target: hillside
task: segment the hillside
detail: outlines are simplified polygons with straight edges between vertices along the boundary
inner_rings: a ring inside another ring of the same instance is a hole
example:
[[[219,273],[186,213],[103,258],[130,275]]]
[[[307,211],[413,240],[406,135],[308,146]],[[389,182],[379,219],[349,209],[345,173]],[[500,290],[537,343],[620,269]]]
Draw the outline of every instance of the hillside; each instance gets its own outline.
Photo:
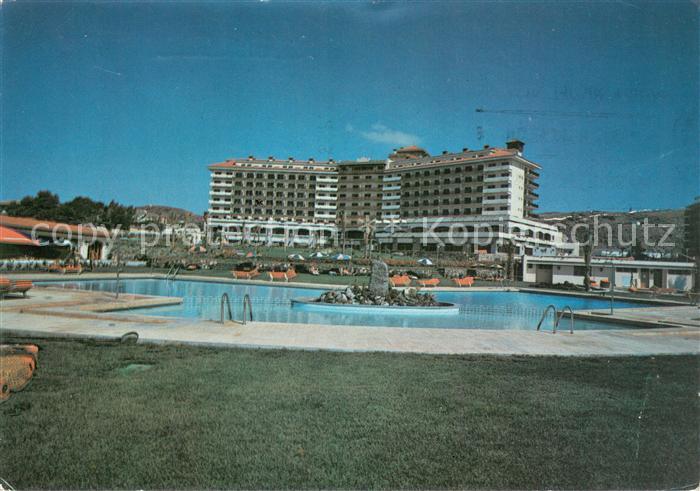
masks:
[[[570,238],[574,225],[578,223],[591,223],[592,229],[597,228],[599,238],[597,252],[626,249],[632,252],[633,248],[630,244],[635,233],[642,250],[654,256],[661,257],[675,256],[684,253],[684,209],[668,209],[664,210],[635,210],[627,212],[611,211],[559,212],[542,213],[538,214],[538,220],[557,226]],[[645,223],[648,234],[648,241],[644,242],[644,233]],[[608,230],[609,225],[613,231],[611,235]]]
[[[203,216],[194,213],[184,209],[159,205],[146,205],[135,208],[135,223],[142,223],[180,224],[188,223],[203,224],[204,220]]]

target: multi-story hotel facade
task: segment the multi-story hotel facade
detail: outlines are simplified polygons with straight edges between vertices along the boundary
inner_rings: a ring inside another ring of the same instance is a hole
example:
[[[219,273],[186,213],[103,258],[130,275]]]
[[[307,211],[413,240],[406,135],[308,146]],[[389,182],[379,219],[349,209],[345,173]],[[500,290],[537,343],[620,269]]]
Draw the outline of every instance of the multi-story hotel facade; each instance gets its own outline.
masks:
[[[227,241],[251,241],[277,245],[326,246],[332,244],[362,245],[369,242],[383,250],[435,250],[495,253],[504,251],[507,243],[512,242],[519,254],[532,254],[534,250],[561,245],[562,238],[556,227],[539,222],[530,216],[536,206],[540,166],[523,157],[524,143],[513,139],[503,148],[464,149],[432,156],[419,147],[411,146],[396,150],[384,160],[325,161],[247,157],[209,165],[211,176],[207,226]]]

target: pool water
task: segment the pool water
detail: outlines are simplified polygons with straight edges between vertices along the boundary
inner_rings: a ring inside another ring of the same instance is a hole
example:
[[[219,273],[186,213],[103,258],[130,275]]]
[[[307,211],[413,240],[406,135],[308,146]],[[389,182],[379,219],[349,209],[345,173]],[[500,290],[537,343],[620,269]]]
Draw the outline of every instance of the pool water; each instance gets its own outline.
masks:
[[[454,303],[459,306],[459,313],[452,315],[416,315],[393,313],[357,313],[316,311],[292,307],[291,299],[303,297],[316,297],[325,290],[315,289],[177,280],[144,279],[140,280],[121,280],[120,292],[137,294],[182,297],[184,302],[180,305],[130,310],[129,313],[215,320],[220,318],[220,305],[222,294],[227,293],[231,300],[234,319],[242,319],[242,299],[245,294],[250,295],[255,321],[315,324],[443,328],[472,329],[509,329],[534,330],[546,305],[553,304],[559,309],[567,305],[574,309],[609,309],[610,301],[602,299],[520,292],[491,292],[475,291],[453,292],[435,292],[438,301]],[[116,280],[74,280],[76,281],[46,282],[40,284],[85,290],[115,291],[117,284]],[[576,320],[575,329],[621,329],[624,325],[592,321]],[[615,300],[615,308],[640,307],[644,304]],[[560,325],[560,329],[567,329],[569,324],[565,318]],[[551,318],[543,325],[547,330],[551,329]]]

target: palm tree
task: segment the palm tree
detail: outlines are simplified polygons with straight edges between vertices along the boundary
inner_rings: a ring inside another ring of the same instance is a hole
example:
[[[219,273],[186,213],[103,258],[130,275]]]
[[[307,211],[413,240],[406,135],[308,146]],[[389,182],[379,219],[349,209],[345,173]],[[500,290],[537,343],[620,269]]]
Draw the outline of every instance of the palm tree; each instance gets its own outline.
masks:
[[[513,281],[514,279],[514,269],[515,271],[514,257],[516,248],[514,243],[512,240],[508,240],[505,245],[507,255],[506,272],[506,279]]]
[[[591,235],[590,230],[591,226],[589,221],[584,228],[577,229],[577,236],[573,239],[581,244],[581,250],[584,260],[584,284],[586,291],[590,291],[591,281],[591,264],[593,248],[593,245],[591,241]]]
[[[590,273],[591,273],[592,246],[588,241],[583,244],[584,268],[585,268],[584,275],[584,285],[587,292],[590,291],[591,283]]]

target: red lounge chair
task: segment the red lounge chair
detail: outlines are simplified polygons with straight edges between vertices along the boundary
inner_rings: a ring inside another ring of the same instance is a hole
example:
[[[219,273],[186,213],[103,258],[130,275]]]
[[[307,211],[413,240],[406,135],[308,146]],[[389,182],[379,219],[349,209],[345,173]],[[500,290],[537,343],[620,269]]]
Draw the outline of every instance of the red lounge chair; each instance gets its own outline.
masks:
[[[26,298],[27,291],[33,287],[32,281],[28,280],[16,280],[11,282],[11,288],[10,293],[22,293]]]
[[[421,286],[426,287],[435,287],[439,285],[441,281],[437,278],[430,278],[432,279],[422,280],[418,280],[418,282]]]
[[[0,275],[0,296],[4,295],[11,292],[11,282],[8,278],[2,277]]]
[[[390,277],[389,281],[391,286],[394,287],[402,287],[409,286],[411,282],[411,280],[409,276],[405,275],[395,275],[391,277]]]
[[[257,268],[254,269],[249,271],[243,271],[233,270],[232,273],[235,279],[251,279],[260,274]]]
[[[295,270],[290,268],[286,271],[281,272],[277,272],[273,271],[269,272],[269,277],[270,281],[283,281],[287,282],[297,276]]]
[[[286,272],[280,272],[271,271],[269,272],[268,273],[270,282],[271,281],[288,281],[287,277]]]
[[[457,278],[453,279],[454,282],[457,286],[462,287],[469,287],[473,286],[474,281],[474,277],[468,276],[467,277],[461,278]]]

